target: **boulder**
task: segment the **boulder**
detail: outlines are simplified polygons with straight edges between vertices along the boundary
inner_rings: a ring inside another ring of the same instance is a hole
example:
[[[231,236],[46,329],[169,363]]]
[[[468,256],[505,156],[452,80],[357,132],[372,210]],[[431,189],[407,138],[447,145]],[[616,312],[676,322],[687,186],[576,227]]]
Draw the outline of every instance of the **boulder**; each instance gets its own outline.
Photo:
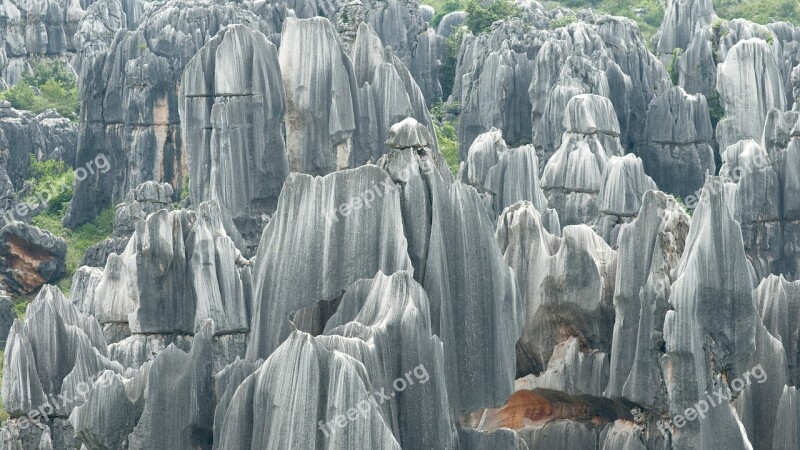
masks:
[[[11,222],[0,229],[0,284],[10,292],[20,294],[29,294],[36,291],[45,284],[55,282],[66,276],[66,264],[67,244],[65,240],[55,236],[49,232],[21,222]]]

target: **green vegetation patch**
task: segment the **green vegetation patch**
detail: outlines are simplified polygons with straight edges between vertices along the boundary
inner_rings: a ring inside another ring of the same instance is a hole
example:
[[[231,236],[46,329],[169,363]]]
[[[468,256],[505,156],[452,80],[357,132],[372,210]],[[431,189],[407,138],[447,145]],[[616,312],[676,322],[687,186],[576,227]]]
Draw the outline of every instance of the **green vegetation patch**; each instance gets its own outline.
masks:
[[[63,116],[71,120],[76,121],[79,115],[80,101],[77,84],[74,76],[60,61],[41,58],[31,63],[32,70],[22,75],[22,80],[14,86],[7,90],[0,93],[0,98],[9,101],[14,108],[22,110],[29,110],[36,114],[40,113],[48,109],[54,109]]]

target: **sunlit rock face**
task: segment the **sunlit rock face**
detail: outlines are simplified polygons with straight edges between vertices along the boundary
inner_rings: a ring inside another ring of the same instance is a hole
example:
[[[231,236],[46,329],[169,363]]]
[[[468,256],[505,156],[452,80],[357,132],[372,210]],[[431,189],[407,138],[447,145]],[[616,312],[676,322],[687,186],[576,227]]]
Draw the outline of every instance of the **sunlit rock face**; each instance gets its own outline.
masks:
[[[664,20],[655,37],[655,53],[665,65],[669,64],[675,50],[683,51],[687,49],[699,30],[711,24],[717,17],[715,13],[712,0],[691,0],[687,1],[677,0],[669,0],[666,5]]]
[[[180,85],[179,100],[182,129],[186,144],[190,197],[195,203],[216,199],[225,214],[230,216],[242,232],[257,236],[263,221],[260,215],[274,211],[281,188],[289,170],[289,166],[281,127],[286,109],[283,81],[276,48],[262,33],[239,24],[223,29],[202,48],[185,67]]]

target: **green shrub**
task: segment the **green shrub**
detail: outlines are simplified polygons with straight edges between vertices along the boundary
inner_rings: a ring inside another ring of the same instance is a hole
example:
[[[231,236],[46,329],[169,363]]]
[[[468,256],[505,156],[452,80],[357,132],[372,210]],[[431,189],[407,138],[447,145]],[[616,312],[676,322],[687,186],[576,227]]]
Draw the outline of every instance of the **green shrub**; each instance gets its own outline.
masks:
[[[431,21],[430,25],[435,28],[439,25],[443,17],[449,13],[462,10],[463,7],[460,1],[456,0],[447,0],[439,7],[434,7],[436,11],[435,15]]]
[[[31,63],[32,70],[25,73],[19,83],[4,92],[0,92],[0,98],[8,100],[15,109],[28,110],[36,114],[40,113],[47,109],[55,109],[59,114],[72,120],[77,120],[80,106],[80,99],[77,85],[74,77],[59,61],[42,59]]]
[[[673,85],[679,85],[680,76],[679,63],[680,58],[682,53],[682,49],[678,48],[673,50],[672,58],[669,65],[667,69],[671,79]]]
[[[82,225],[74,229],[65,228],[62,224],[63,215],[59,214],[42,213],[32,219],[32,223],[38,227],[48,231],[57,236],[64,238],[67,242],[67,255],[66,259],[67,275],[56,285],[68,296],[71,289],[72,277],[79,266],[81,258],[91,246],[109,237],[113,230],[114,208],[110,207],[100,213],[94,221]]]
[[[551,21],[550,21],[549,25],[550,29],[554,30],[560,28],[565,27],[573,23],[577,22],[577,17],[573,15],[563,15]]]
[[[451,171],[455,175],[457,174],[460,162],[459,160],[457,136],[454,122],[445,122],[440,127],[436,122],[434,124],[435,131],[440,153],[444,156]]]
[[[440,83],[442,87],[443,97],[446,100],[452,92],[455,80],[457,67],[461,44],[463,39],[464,33],[469,30],[465,27],[460,27],[449,36],[446,42],[443,60],[439,72]]]
[[[493,23],[497,21],[514,17],[521,17],[522,11],[514,3],[509,0],[498,0],[486,6],[482,5],[479,0],[468,0],[465,5],[465,10],[468,15],[465,24],[473,34],[477,35],[482,32],[486,32],[490,30]]]
[[[56,160],[39,161],[31,154],[29,165],[29,169],[31,176],[27,183],[32,187],[30,194],[26,199],[26,203],[38,203],[43,200],[47,200],[47,213],[62,215],[71,200],[74,186],[74,171],[62,161]]]

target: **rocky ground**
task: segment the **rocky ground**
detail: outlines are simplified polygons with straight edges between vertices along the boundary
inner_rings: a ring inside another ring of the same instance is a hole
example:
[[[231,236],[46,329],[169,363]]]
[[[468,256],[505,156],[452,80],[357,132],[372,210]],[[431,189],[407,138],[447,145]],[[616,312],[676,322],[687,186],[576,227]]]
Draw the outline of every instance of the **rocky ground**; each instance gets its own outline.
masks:
[[[795,450],[800,448],[800,74],[800,25],[720,19],[711,0],[666,0],[662,25],[649,40],[632,19],[526,1],[491,3],[444,15],[413,0],[231,2],[222,0],[4,1],[0,18],[2,88],[0,104],[0,337],[4,339],[0,449],[398,449]],[[74,84],[80,105],[76,121],[64,103],[48,109],[45,100]],[[41,112],[22,110],[19,85]],[[65,69],[45,73],[42,57]]]

